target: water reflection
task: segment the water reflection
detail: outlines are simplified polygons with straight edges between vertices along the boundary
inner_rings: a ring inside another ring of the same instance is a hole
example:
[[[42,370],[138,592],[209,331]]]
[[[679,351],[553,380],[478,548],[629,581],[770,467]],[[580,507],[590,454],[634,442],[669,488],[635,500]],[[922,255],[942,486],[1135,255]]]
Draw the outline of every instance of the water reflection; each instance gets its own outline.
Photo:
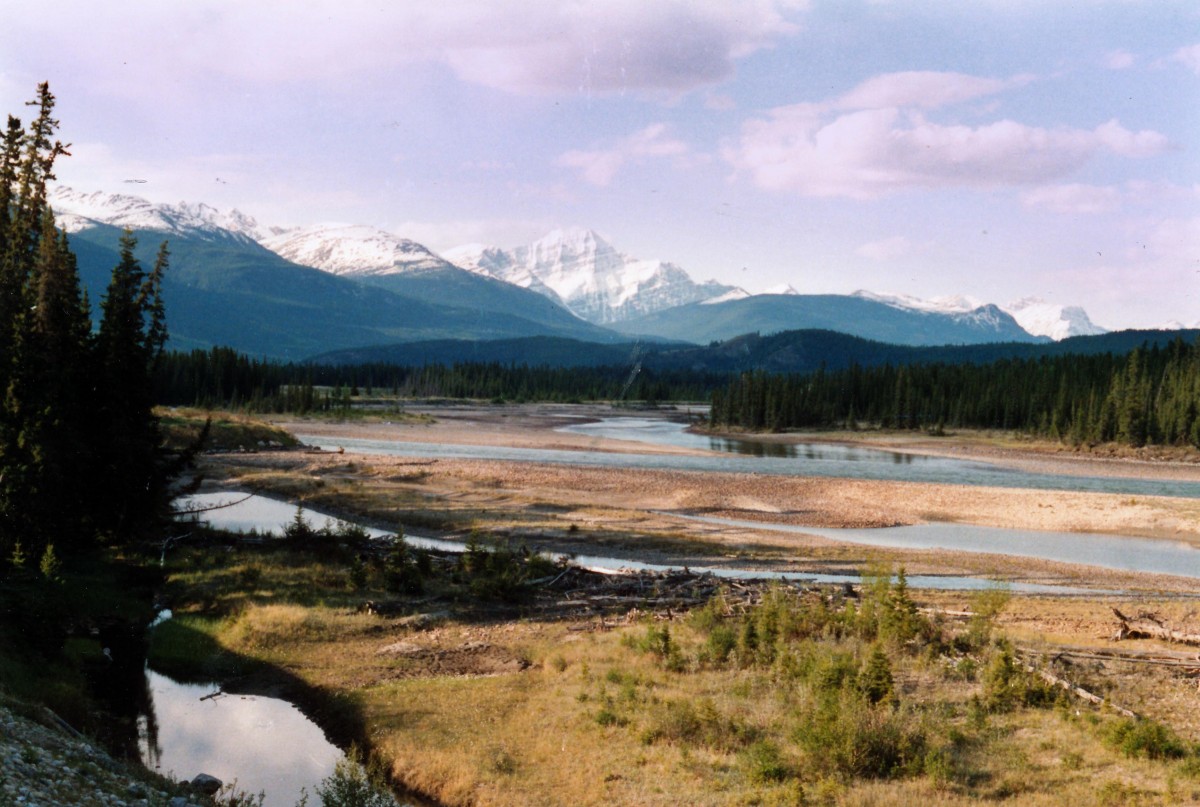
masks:
[[[149,768],[177,778],[191,778],[200,772],[208,773],[229,784],[236,780],[238,789],[251,794],[265,793],[264,807],[293,807],[301,797],[301,787],[312,793],[314,786],[331,774],[342,754],[296,706],[277,698],[223,694],[211,697],[220,688],[215,684],[181,684],[150,669],[144,673],[153,700],[144,725],[158,727],[155,734],[147,732],[140,740],[142,761]]]
[[[654,564],[613,557],[588,555],[552,555],[556,560],[567,561],[583,568],[604,572],[633,571],[667,572],[685,569],[698,573],[707,573],[726,579],[776,579],[800,582],[840,584],[861,582],[859,574],[829,574],[810,572],[788,572],[690,565]],[[187,497],[182,503],[211,506],[223,502],[238,501],[233,507],[210,510],[204,514],[204,520],[216,527],[226,529],[252,529],[261,534],[282,534],[283,526],[295,516],[295,506],[256,495],[248,497],[232,493],[207,493]],[[928,575],[915,575],[908,578],[909,584],[916,588],[955,590],[980,590],[998,585],[995,580],[981,577]],[[465,543],[424,537],[405,533],[405,541],[412,546],[448,552],[465,552]],[[1016,592],[1070,594],[1087,593],[1082,589],[1047,585],[1014,583],[1009,586]],[[301,515],[311,524],[338,523],[331,516],[303,508]],[[774,527],[753,522],[728,521],[733,525],[743,525],[769,529]],[[392,535],[382,530],[370,529],[373,537],[384,538]],[[804,528],[779,527],[800,530]],[[716,522],[720,519],[706,519]]]

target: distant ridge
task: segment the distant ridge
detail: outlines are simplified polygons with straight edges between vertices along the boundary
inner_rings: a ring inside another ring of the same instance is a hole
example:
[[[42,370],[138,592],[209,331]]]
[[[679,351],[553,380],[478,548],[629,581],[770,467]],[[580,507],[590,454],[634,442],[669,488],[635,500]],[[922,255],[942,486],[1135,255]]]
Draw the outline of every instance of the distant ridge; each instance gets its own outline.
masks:
[[[957,346],[909,346],[889,344],[826,330],[795,330],[767,336],[748,334],[707,346],[635,343],[603,345],[553,337],[537,337],[489,341],[439,340],[358,348],[317,355],[310,362],[335,365],[380,363],[410,366],[471,362],[559,366],[630,366],[639,360],[645,368],[727,373],[755,370],[782,373],[807,373],[818,369],[837,370],[854,366],[898,365],[924,363],[981,364],[1006,359],[1028,359],[1066,355],[1126,354],[1143,345],[1164,347],[1178,338],[1190,343],[1200,338],[1200,330],[1133,330],[1070,338],[1058,342],[1022,343],[1015,342]]]

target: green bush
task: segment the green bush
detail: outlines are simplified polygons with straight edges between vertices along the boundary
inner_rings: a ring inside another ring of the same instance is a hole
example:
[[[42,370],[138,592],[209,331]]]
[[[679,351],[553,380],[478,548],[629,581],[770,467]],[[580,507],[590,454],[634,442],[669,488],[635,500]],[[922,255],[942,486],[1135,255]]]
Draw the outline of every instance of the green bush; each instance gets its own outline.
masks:
[[[924,768],[928,742],[925,729],[915,715],[906,710],[872,705],[855,692],[843,692],[839,698],[826,700],[810,713],[803,715],[795,733],[795,740],[807,753],[815,770],[844,777],[887,778],[920,774]]]
[[[1174,731],[1159,722],[1145,718],[1126,718],[1109,724],[1105,731],[1105,741],[1128,757],[1141,757],[1158,760],[1165,759],[1178,759],[1188,755],[1188,749]]]
[[[374,761],[364,766],[357,748],[352,747],[347,756],[336,763],[334,772],[314,788],[323,807],[397,807],[397,803],[387,790],[384,772],[381,765]]]
[[[792,775],[791,767],[786,763],[778,746],[768,740],[758,740],[749,746],[741,755],[741,761],[749,779],[755,783],[764,784],[782,781]]]
[[[723,751],[732,751],[756,740],[759,734],[756,729],[730,716],[723,715],[711,699],[702,698],[697,701],[683,700],[671,700],[660,704],[651,712],[648,724],[641,734],[644,743],[665,742],[683,746],[701,746]]]

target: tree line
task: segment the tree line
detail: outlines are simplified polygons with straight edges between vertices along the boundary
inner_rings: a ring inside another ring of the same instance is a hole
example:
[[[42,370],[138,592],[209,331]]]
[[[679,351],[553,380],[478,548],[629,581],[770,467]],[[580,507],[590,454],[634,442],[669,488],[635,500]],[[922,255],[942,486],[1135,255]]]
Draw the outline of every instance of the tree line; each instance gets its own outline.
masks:
[[[287,412],[300,414],[341,409],[351,397],[362,395],[402,398],[455,398],[515,401],[634,401],[650,403],[681,400],[706,400],[713,389],[727,380],[727,374],[645,369],[636,366],[570,367],[493,362],[467,362],[406,366],[383,363],[352,365],[329,365],[282,363],[248,357],[227,347],[164,354],[158,362],[155,379],[157,400],[162,404],[236,408],[254,412]]]
[[[99,307],[99,324],[93,328],[92,307],[81,282],[66,232],[58,229],[46,196],[57,158],[69,154],[68,147],[54,137],[60,122],[53,117],[54,97],[45,83],[38,86],[34,118],[27,126],[9,114],[0,155],[0,396],[0,570],[27,565],[53,566],[58,553],[75,551],[99,539],[124,540],[154,524],[168,505],[167,485],[174,469],[161,452],[152,381],[167,335],[160,288],[169,258],[165,243],[148,273],[134,257],[135,239],[127,232],[120,242],[120,257]]]
[[[1151,444],[1200,446],[1200,340],[1191,345],[1178,338],[1166,346],[1144,345],[1125,355],[1072,355],[1031,359],[1008,359],[980,365],[959,364],[891,365],[804,374],[772,375],[761,372],[743,373],[713,393],[710,424],[717,427],[775,431],[798,428],[856,428],[863,423],[887,428],[939,430],[948,427],[1013,430],[1075,444],[1113,442],[1136,446]]]

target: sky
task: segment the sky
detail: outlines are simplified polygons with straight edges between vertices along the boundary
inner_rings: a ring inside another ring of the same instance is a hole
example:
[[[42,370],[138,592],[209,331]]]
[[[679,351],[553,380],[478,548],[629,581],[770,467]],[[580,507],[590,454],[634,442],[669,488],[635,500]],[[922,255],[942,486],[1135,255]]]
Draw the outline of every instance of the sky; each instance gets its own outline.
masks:
[[[629,255],[673,261],[698,280],[714,279],[757,292],[786,283],[803,293],[849,293],[859,289],[927,297],[963,294],[1001,305],[1026,295],[1084,307],[1095,322],[1111,329],[1200,323],[1200,7],[1194,0],[894,0],[549,0],[178,2],[5,0],[0,34],[0,111],[25,118],[38,81],[49,81],[72,156],[57,164],[58,180],[70,187],[240,209],[265,225],[371,224],[441,250],[472,242],[516,247],[565,225],[592,228]]]

